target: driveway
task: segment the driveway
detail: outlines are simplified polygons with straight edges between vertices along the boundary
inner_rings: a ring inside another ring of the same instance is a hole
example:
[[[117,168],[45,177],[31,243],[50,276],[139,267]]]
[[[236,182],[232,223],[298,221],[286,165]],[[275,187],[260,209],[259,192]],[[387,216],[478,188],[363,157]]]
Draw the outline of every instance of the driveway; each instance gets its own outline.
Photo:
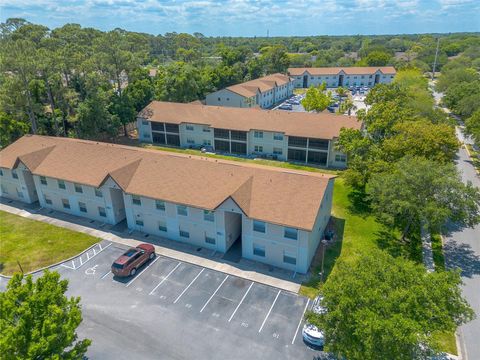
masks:
[[[110,270],[111,263],[128,247],[117,243],[104,241],[73,260],[58,265],[54,269],[69,280],[68,296],[81,296],[83,321],[78,330],[79,338],[90,338],[93,342],[86,355],[91,359],[246,359],[310,359],[322,354],[318,351],[304,345],[302,338],[303,315],[310,303],[309,299],[291,292],[160,255],[140,269],[135,277],[122,279],[114,277]],[[4,289],[7,280],[1,278],[0,289]]]

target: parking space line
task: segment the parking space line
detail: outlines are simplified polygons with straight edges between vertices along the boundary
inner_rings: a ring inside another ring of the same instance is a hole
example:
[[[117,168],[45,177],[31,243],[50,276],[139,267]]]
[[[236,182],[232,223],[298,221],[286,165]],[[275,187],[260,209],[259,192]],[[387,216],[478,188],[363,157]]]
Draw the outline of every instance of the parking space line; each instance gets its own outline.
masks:
[[[243,296],[241,300],[235,309],[228,321],[229,323],[232,320],[235,314],[242,303],[246,297],[252,287],[254,283],[253,281]]]
[[[296,338],[298,332],[306,311],[308,307],[310,300],[311,299],[307,299],[307,302],[301,317],[299,321],[298,325],[296,329],[296,331],[292,340],[292,345],[293,345]]]
[[[203,311],[208,304],[214,296],[218,291],[220,288],[228,278],[229,276],[230,275],[226,275],[226,276],[222,282],[217,288],[215,291],[207,301],[204,305],[200,311],[200,312],[204,312]]]
[[[111,273],[111,270],[109,271],[100,278],[103,279]]]
[[[88,262],[90,260],[94,258],[95,256],[90,257],[87,250],[86,255],[87,253],[87,260],[83,262],[80,256],[80,262],[81,263],[79,267],[75,269],[78,269]],[[102,250],[97,253],[96,254],[96,255],[100,254],[103,250],[107,249],[108,247],[112,245],[112,243],[111,241],[108,245],[103,248],[102,249]],[[72,262],[73,264],[73,259]]]
[[[175,300],[173,303],[175,304],[188,289],[196,280],[201,274],[205,269],[206,268],[202,268],[202,269],[196,276],[182,292]]]
[[[167,276],[162,279],[160,283],[156,286],[155,287],[149,294],[150,295],[152,295],[159,286],[176,270],[181,264],[181,262],[179,262],[167,275]]]
[[[258,332],[260,333],[262,330],[273,308],[281,292],[281,290],[279,290],[268,312]]]
[[[154,260],[139,273],[132,279],[126,284],[126,287],[128,287],[137,279],[150,267],[159,259],[159,256],[157,256]]]

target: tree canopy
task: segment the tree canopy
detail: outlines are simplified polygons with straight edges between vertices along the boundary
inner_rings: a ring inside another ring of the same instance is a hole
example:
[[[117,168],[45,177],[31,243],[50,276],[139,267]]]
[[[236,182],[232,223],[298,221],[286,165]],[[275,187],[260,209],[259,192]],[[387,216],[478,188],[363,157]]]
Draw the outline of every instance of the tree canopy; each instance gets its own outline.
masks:
[[[76,329],[82,320],[80,305],[80,298],[68,298],[64,295],[68,287],[68,280],[60,280],[60,275],[56,272],[47,271],[34,282],[31,275],[25,277],[20,273],[15,274],[9,282],[5,292],[0,292],[0,306],[2,310],[0,314],[0,352],[4,360],[17,359],[75,359],[82,360],[91,341],[87,339],[79,341],[76,333]]]

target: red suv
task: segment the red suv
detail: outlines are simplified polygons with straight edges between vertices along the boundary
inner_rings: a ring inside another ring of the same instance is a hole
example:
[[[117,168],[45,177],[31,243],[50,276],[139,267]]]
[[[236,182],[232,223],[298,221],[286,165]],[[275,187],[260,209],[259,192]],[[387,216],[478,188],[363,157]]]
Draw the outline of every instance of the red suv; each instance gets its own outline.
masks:
[[[111,270],[114,275],[121,277],[131,276],[135,275],[139,267],[140,267],[148,261],[155,258],[155,250],[153,245],[144,243],[139,245],[135,248],[130,248],[116,260],[112,265]]]

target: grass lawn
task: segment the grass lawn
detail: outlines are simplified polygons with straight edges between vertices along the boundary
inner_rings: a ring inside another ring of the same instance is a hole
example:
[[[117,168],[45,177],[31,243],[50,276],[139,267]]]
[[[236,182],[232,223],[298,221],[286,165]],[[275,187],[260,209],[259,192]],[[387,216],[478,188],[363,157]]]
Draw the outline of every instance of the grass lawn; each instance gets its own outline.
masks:
[[[16,261],[20,262],[24,272],[29,272],[50,265],[77,254],[99,241],[99,239],[85,234],[58,227],[38,221],[24,218],[20,216],[0,211],[0,272],[5,275],[10,275],[20,270]]]
[[[224,155],[203,153],[199,150],[168,147],[153,145],[146,143],[142,143],[141,147],[149,149],[154,149],[162,151],[166,151],[199,156],[208,157],[232,161],[251,163],[262,165],[299,170],[314,172],[318,172],[338,175],[339,171],[317,167],[300,165],[282,161],[259,159],[253,159],[231,156]]]

